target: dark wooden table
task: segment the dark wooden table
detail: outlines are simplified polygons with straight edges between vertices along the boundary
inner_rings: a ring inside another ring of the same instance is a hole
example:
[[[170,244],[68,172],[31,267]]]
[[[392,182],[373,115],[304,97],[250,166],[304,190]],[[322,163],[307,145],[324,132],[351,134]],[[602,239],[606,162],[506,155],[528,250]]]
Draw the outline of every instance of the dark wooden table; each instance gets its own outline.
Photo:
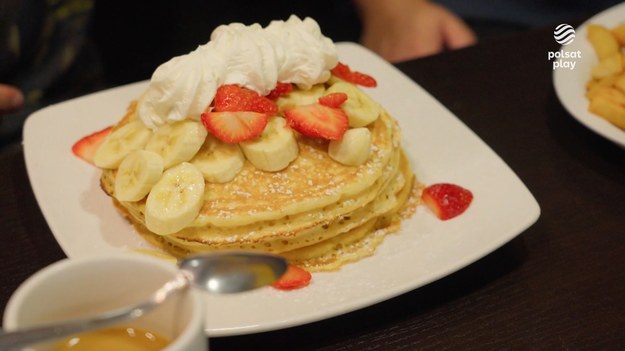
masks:
[[[561,106],[553,91],[551,66],[546,53],[558,49],[550,28],[542,30],[481,44],[472,48],[399,64],[399,68],[428,90],[473,130],[502,157],[526,184],[541,205],[542,213],[538,222],[508,244],[477,262],[443,279],[385,302],[335,318],[289,329],[243,336],[210,339],[211,351],[256,349],[279,350],[480,350],[486,349],[605,350],[625,350],[625,150],[605,140],[574,120]],[[0,153],[0,313],[16,286],[37,270],[64,257],[39,210],[29,184],[20,146]]]

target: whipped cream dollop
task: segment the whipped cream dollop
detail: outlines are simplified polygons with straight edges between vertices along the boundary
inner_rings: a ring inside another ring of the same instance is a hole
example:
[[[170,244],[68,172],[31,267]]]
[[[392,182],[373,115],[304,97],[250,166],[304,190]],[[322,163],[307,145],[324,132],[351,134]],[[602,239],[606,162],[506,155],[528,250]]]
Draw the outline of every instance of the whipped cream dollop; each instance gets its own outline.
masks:
[[[323,35],[317,22],[311,18],[300,19],[293,14],[287,21],[273,21],[265,28],[257,24],[247,26],[240,23],[219,26],[213,32],[208,43],[200,46],[189,54],[175,57],[158,67],[153,74],[147,89],[140,99],[137,112],[140,119],[150,128],[188,118],[198,119],[212,101],[219,86],[226,84],[237,84],[253,90],[264,96],[276,87],[277,82],[287,82],[295,84],[304,89],[326,81],[330,76],[330,71],[338,62],[336,47],[332,41]]]

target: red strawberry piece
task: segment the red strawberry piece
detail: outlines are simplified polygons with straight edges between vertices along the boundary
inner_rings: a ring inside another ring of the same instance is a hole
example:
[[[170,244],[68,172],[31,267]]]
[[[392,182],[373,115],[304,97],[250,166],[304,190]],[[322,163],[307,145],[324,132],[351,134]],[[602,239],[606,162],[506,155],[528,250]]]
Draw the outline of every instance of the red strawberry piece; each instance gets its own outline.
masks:
[[[329,140],[337,140],[342,138],[348,127],[348,117],[341,109],[325,106],[318,103],[300,106],[283,111],[290,126],[302,134],[308,136],[321,138]]]
[[[361,72],[356,71],[352,71],[349,66],[339,62],[336,67],[331,70],[331,73],[337,77],[354,84],[360,85],[366,87],[376,87],[377,83],[375,79],[369,75]]]
[[[312,278],[311,274],[307,271],[300,267],[295,265],[289,264],[286,272],[282,276],[282,277],[272,284],[273,287],[282,290],[289,290],[301,288],[307,286],[310,282]]]
[[[209,132],[222,141],[228,143],[237,143],[253,139],[262,133],[269,119],[267,114],[257,112],[245,111],[238,111],[234,112],[226,111],[224,112],[207,112],[202,114],[201,119],[203,124]]]
[[[112,127],[108,127],[93,133],[84,137],[79,140],[72,146],[72,150],[73,154],[87,162],[93,165],[93,160],[96,152],[99,147],[104,141],[106,137],[111,131]]]
[[[350,82],[359,85],[366,87],[376,87],[377,85],[377,81],[371,76],[367,74],[361,72],[355,71],[356,72],[352,72],[352,74],[350,78]]]
[[[337,108],[343,103],[347,100],[348,96],[347,94],[340,92],[335,92],[337,93],[332,93],[323,96],[318,99],[319,103],[325,106]]]
[[[453,218],[463,213],[468,208],[472,201],[473,195],[470,191],[458,185],[446,183],[437,183],[429,186],[425,188],[422,194],[422,199],[426,206],[432,210],[439,219],[444,220]]]
[[[293,87],[291,83],[278,82],[276,86],[266,97],[271,100],[275,100],[277,99],[281,96],[289,94],[293,89]]]
[[[261,96],[256,92],[252,90],[236,85],[222,85],[217,90],[213,102],[214,106],[213,111],[221,112],[228,111],[232,112],[241,111],[247,111],[263,113],[270,115],[276,115],[278,108],[275,102],[265,97]]]
[[[336,76],[340,78],[344,79],[348,78],[351,73],[351,70],[348,65],[346,65],[340,62],[338,62],[336,66],[332,69],[331,68],[331,73]]]

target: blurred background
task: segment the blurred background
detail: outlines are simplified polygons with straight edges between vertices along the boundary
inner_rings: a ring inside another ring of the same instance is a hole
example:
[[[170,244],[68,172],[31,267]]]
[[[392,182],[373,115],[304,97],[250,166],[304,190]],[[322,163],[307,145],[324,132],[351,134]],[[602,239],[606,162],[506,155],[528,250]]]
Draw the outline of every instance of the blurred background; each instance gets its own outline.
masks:
[[[216,26],[233,22],[258,23],[264,26],[274,19],[286,19],[292,14],[317,20],[324,34],[336,41],[360,41],[364,21],[357,4],[384,1],[386,5],[403,0],[331,0],[297,1],[273,0],[269,2],[234,0],[221,1],[195,0],[162,1],[102,0],[0,0],[0,83],[19,87],[25,100],[21,109],[0,112],[0,147],[20,142],[23,122],[29,114],[47,105],[99,90],[149,78],[157,66],[175,56],[187,53],[208,41],[210,34]],[[481,41],[493,40],[535,27],[554,25],[564,20],[579,24],[583,20],[616,2],[612,0],[581,1],[567,0],[544,1],[486,0],[463,1],[455,0],[443,0],[436,2],[446,6],[467,23]]]

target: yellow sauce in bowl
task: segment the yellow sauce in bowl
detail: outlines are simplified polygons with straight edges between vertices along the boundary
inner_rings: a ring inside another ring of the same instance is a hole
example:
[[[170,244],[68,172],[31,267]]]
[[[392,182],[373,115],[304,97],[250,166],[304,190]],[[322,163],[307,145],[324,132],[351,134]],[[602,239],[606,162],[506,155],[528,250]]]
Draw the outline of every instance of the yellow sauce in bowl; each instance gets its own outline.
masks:
[[[169,344],[170,340],[157,334],[139,328],[126,326],[117,326],[73,336],[65,339],[55,347],[54,351],[82,351],[105,350],[128,351],[155,351],[163,349]]]

